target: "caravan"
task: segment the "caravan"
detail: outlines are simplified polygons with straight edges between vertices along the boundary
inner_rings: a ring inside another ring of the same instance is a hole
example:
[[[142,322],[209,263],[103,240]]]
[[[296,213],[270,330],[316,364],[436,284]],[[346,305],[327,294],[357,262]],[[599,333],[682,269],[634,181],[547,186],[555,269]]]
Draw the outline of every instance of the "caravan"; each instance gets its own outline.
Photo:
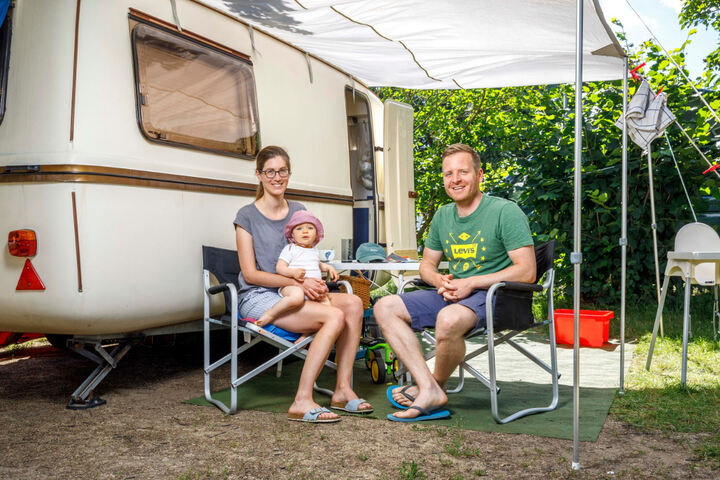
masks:
[[[387,243],[391,250],[415,248],[412,190],[412,108],[394,101],[386,105],[360,81],[340,69],[223,12],[193,0],[167,2],[131,0],[107,2],[0,0],[0,7],[10,4],[0,29],[0,230],[8,236],[0,275],[0,331],[45,333],[53,344],[68,346],[99,364],[97,368],[72,396],[71,408],[92,406],[91,392],[136,341],[150,335],[195,331],[202,329],[202,244],[234,249],[233,219],[238,208],[253,201],[256,188],[254,155],[265,145],[282,145],[291,155],[292,175],[288,197],[302,202],[326,224],[326,236],[320,248],[335,250],[369,241]],[[111,351],[102,347],[109,339],[120,341]]]
[[[326,223],[326,239],[319,247],[340,252],[342,242],[390,241],[404,230],[414,232],[412,189],[412,110],[401,104],[384,105],[375,94],[348,73],[197,1],[181,1],[181,23],[173,11],[174,3],[140,0],[101,2],[15,0],[10,6],[0,34],[0,74],[2,98],[0,109],[0,231],[10,236],[9,248],[4,249],[0,293],[0,331],[108,337],[181,324],[202,318],[201,244],[234,248],[233,219],[238,208],[252,201],[255,193],[254,156],[263,145],[278,144],[287,149],[293,161],[289,197],[302,202]],[[384,183],[384,171],[397,171],[397,162],[407,164],[404,196],[399,194],[397,178]],[[21,246],[32,243],[32,230],[37,251],[34,256],[24,256]],[[383,153],[383,146],[406,142],[397,155]],[[412,212],[409,218],[390,218],[385,212]],[[388,115],[393,127],[390,138],[382,129]],[[384,184],[392,183],[392,198],[385,195]],[[414,234],[409,243],[394,248],[414,248]]]

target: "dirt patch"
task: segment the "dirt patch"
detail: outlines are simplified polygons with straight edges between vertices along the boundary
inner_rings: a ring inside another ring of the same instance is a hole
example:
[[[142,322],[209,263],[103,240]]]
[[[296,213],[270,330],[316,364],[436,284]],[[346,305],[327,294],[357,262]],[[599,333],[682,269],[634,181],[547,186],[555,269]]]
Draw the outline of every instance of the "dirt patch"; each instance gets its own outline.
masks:
[[[85,411],[72,411],[65,408],[70,394],[93,368],[88,361],[40,342],[26,349],[0,353],[0,421],[4,430],[0,447],[0,478],[14,479],[143,479],[170,478],[255,479],[326,478],[372,479],[571,478],[717,478],[720,474],[699,463],[692,452],[695,439],[691,436],[670,437],[640,433],[610,417],[596,443],[581,443],[581,472],[571,472],[572,441],[534,437],[527,435],[488,433],[418,425],[399,425],[384,421],[347,417],[335,425],[307,425],[287,421],[284,415],[245,410],[229,417],[214,408],[186,405],[182,401],[202,394],[201,351],[141,346],[133,348],[116,371],[111,372],[97,392],[109,402],[105,406]]]

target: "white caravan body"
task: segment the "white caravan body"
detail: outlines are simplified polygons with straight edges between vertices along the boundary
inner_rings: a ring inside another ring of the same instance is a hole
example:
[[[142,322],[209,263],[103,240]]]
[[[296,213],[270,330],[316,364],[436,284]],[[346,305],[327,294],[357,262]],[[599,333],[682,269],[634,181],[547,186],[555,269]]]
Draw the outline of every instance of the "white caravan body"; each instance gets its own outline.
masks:
[[[318,248],[334,250],[339,259],[343,239],[353,239],[353,208],[365,207],[366,240],[386,242],[384,222],[414,231],[414,218],[384,218],[384,201],[412,203],[407,193],[394,191],[392,200],[384,197],[382,172],[391,172],[383,164],[383,105],[377,96],[350,75],[290,45],[197,2],[177,0],[183,13],[179,30],[169,2],[152,0],[53,0],[16,0],[10,10],[11,37],[5,109],[0,126],[0,231],[4,235],[19,229],[33,229],[37,235],[37,254],[29,259],[46,289],[42,290],[16,290],[26,258],[10,255],[8,248],[3,248],[0,282],[0,331],[87,335],[129,333],[202,319],[202,244],[235,249],[233,220],[238,209],[253,201],[256,181],[253,155],[228,155],[208,149],[188,148],[166,141],[162,134],[143,132],[139,115],[143,102],[156,100],[137,79],[132,30],[138,23],[218,51],[220,55],[243,57],[255,80],[244,87],[257,102],[249,123],[254,146],[280,145],[290,153],[292,169],[288,198],[301,201],[323,221],[326,236]],[[364,182],[357,170],[368,157],[352,160],[356,146],[348,125],[365,122],[372,169],[368,191],[359,195],[352,182]],[[412,116],[398,128],[411,143]],[[414,248],[414,236],[408,244],[397,244],[395,249]],[[403,161],[412,162],[412,147]],[[412,211],[395,206],[392,211]],[[178,105],[173,114],[183,113]]]

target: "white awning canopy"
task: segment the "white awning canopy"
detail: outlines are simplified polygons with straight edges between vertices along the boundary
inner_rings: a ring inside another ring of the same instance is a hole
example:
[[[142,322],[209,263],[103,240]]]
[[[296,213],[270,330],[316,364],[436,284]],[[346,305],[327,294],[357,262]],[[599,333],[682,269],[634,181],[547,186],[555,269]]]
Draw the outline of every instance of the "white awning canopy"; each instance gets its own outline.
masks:
[[[576,0],[272,0],[264,1],[242,0],[200,0],[204,4],[220,10],[334,65],[354,76],[369,86],[389,86],[424,89],[482,88],[565,83],[574,82]],[[597,0],[584,0],[583,81],[613,80],[622,78],[624,54],[614,35],[605,22]]]

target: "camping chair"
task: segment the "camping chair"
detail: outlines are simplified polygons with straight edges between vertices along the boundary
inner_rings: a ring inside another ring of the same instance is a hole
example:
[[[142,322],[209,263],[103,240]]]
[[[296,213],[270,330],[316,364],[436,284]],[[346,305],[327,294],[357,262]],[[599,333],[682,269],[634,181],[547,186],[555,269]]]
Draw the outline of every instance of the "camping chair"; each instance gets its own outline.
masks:
[[[538,282],[545,275],[544,284],[513,282],[500,282],[492,285],[488,290],[486,307],[487,327],[474,328],[465,335],[466,339],[481,335],[487,336],[487,345],[467,354],[459,367],[459,383],[457,387],[447,390],[448,394],[459,393],[463,389],[466,371],[490,389],[491,413],[497,423],[504,424],[527,415],[554,410],[558,403],[558,378],[556,344],[553,311],[553,296],[554,276],[553,261],[555,240],[535,247]],[[497,385],[495,347],[506,342],[552,376],[552,400],[548,406],[529,408],[514,413],[501,419],[498,412],[498,395],[501,391]],[[549,329],[550,365],[511,339],[525,330],[547,324]],[[548,320],[535,320],[532,311],[533,293],[547,293]],[[489,378],[478,371],[467,362],[485,352],[488,352]],[[408,285],[429,286],[417,278],[401,285],[401,292]],[[436,343],[433,335],[428,330],[423,330],[421,336],[432,345]],[[402,367],[398,372],[400,383],[410,379],[406,368]],[[425,355],[426,360],[433,358],[436,354],[434,349]],[[495,336],[496,331],[503,332],[499,337]]]
[[[691,334],[690,302],[691,298],[691,285],[712,286],[714,291],[714,299],[712,319],[714,340],[717,340],[716,319],[719,315],[718,306],[718,285],[720,281],[720,238],[715,230],[710,226],[703,223],[695,222],[683,226],[675,236],[674,251],[667,253],[668,261],[665,271],[665,276],[663,284],[646,363],[646,370],[650,369],[655,342],[665,300],[669,286],[670,276],[681,276],[685,284],[685,290],[683,324],[683,337],[681,375],[681,385],[686,382],[688,338]]]
[[[240,269],[237,252],[233,250],[203,246],[204,323],[204,349],[203,362],[205,399],[226,413],[233,414],[237,412],[237,387],[277,364],[277,376],[281,374],[283,360],[292,355],[305,359],[306,353],[305,347],[313,340],[312,334],[296,344],[281,336],[288,332],[276,327],[276,332],[272,333],[245,319],[238,319],[238,276]],[[239,355],[261,342],[265,342],[278,348],[279,354],[238,378],[237,359]],[[211,396],[210,383],[211,372],[230,361],[230,406]],[[210,334],[212,328],[230,328],[230,353],[210,364]],[[225,311],[218,319],[210,315],[211,294],[224,293]],[[328,283],[329,288],[336,290],[338,285],[344,285],[348,293],[352,293],[351,286],[346,282]],[[315,390],[331,396],[333,391],[313,385]],[[238,331],[243,333],[245,345],[238,347]],[[212,273],[220,284],[211,287],[210,279]],[[326,359],[325,366],[336,370],[336,364]]]

